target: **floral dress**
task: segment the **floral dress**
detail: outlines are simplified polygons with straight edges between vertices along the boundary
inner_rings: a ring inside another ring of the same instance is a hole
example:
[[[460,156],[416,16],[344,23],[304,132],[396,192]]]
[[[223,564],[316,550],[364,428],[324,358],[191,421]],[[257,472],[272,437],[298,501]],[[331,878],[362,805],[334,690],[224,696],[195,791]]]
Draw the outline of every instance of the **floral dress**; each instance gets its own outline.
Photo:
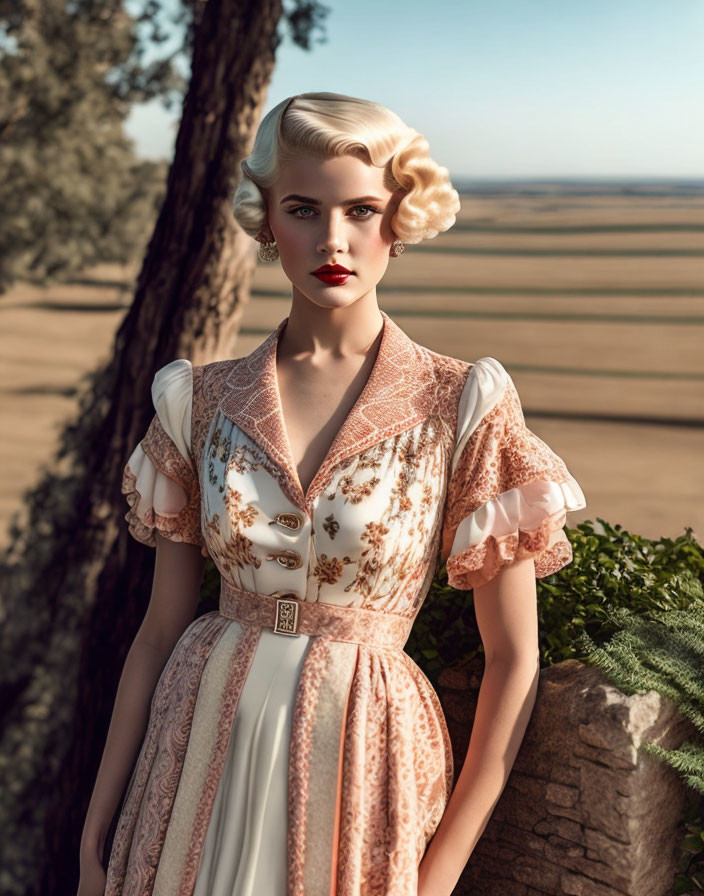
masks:
[[[408,896],[417,891],[417,868],[450,798],[453,779],[452,749],[439,699],[426,676],[402,648],[440,564],[446,562],[449,585],[468,590],[488,581],[513,560],[533,556],[537,578],[548,575],[572,561],[571,547],[564,531],[566,512],[585,507],[584,495],[562,459],[526,427],[517,390],[500,361],[486,356],[473,363],[439,354],[411,340],[385,312],[378,355],[365,386],[305,493],[300,485],[285,427],[276,372],[277,343],[288,317],[248,356],[196,366],[180,358],[158,370],[151,389],[156,415],[125,465],[123,484],[130,533],[146,545],[155,546],[155,530],[170,540],[198,545],[222,576],[219,610],[200,615],[183,632],[162,672],[152,698],[147,731],[123,800],[107,871],[106,896]]]

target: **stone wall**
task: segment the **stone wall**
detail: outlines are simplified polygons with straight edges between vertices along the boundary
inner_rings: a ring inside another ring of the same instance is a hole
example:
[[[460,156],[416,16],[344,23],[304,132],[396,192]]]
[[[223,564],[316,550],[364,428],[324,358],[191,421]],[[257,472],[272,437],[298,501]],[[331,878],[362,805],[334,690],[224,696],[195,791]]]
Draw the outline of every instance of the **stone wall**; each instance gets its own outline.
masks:
[[[541,670],[536,705],[505,788],[455,890],[455,896],[528,896],[573,894],[577,896],[671,896],[683,831],[680,825],[686,802],[695,796],[673,769],[636,748],[645,740],[676,748],[696,731],[689,721],[682,717],[671,702],[654,691],[629,697],[610,684],[599,669],[571,659]],[[443,671],[437,685],[453,743],[456,778],[465,758],[484,662],[475,660]]]

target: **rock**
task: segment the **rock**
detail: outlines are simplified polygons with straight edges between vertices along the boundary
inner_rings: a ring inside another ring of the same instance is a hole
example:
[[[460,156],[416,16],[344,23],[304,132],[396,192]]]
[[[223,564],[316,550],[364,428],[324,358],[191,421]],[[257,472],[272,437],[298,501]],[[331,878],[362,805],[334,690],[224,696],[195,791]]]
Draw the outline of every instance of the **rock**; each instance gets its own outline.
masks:
[[[693,725],[678,712],[673,702],[654,691],[628,696],[612,685],[597,667],[570,660],[541,669],[536,703],[508,781],[454,892],[455,896],[541,896],[670,896],[678,866],[684,808],[692,793],[673,769],[639,749],[640,745],[650,741],[672,749],[697,733]],[[450,728],[457,779],[466,754],[483,669],[481,660],[475,658],[441,674],[437,689]]]

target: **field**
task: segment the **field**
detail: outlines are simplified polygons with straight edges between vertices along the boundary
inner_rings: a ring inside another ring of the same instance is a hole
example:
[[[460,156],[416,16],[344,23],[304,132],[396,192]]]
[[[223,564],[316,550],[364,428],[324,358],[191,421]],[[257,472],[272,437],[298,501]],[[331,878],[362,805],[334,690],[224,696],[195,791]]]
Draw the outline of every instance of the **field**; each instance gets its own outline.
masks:
[[[437,351],[472,361],[487,354],[500,360],[511,374],[520,394],[528,426],[562,455],[583,489],[589,506],[569,516],[568,524],[599,516],[649,537],[677,536],[687,524],[704,540],[704,186],[661,188],[524,186],[478,186],[462,196],[462,209],[453,229],[392,259],[378,291],[380,305],[412,338]],[[4,436],[0,446],[0,542],[5,543],[9,517],[22,506],[22,493],[50,461],[61,423],[74,409],[78,379],[110,351],[113,335],[130,301],[137,267],[102,266],[68,284],[43,290],[20,283],[0,298],[0,414]],[[277,264],[260,264],[233,357],[247,354],[287,315],[291,287]]]

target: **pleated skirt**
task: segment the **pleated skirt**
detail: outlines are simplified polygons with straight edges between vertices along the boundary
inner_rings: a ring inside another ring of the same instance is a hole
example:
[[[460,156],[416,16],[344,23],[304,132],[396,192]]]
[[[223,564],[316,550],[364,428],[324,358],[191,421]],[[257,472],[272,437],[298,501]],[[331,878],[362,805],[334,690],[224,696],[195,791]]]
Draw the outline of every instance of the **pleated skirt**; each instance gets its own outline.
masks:
[[[163,670],[152,699],[148,728],[123,801],[107,870],[106,896],[321,896],[407,896],[417,884],[417,866],[450,798],[453,770],[449,736],[437,695],[421,670],[402,649],[377,647],[301,634],[290,637],[213,612],[195,619],[182,635]]]

